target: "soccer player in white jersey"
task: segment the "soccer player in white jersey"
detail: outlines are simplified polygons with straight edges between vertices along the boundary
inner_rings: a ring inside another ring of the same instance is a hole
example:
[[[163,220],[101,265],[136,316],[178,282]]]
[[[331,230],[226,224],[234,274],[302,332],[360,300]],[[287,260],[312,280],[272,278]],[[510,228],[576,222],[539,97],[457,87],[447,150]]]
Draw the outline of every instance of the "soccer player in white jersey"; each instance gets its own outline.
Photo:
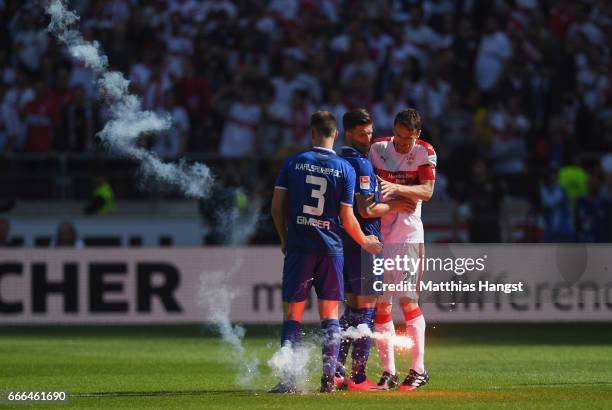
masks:
[[[407,253],[410,258],[421,260],[416,271],[411,272],[399,271],[385,273],[385,283],[400,283],[405,280],[415,283],[417,291],[387,293],[378,299],[375,326],[375,332],[395,334],[395,330],[392,318],[392,299],[399,299],[405,320],[407,335],[413,340],[411,369],[398,389],[408,391],[415,390],[428,382],[429,378],[424,366],[425,332],[425,321],[418,304],[418,288],[421,282],[424,233],[421,217],[421,203],[430,199],[434,191],[436,158],[436,153],[430,144],[420,139],[421,133],[421,121],[419,113],[413,109],[406,109],[399,112],[394,119],[393,137],[379,139],[373,143],[369,152],[369,156],[379,180],[382,201],[387,201],[397,198],[407,198],[417,202],[416,208],[413,213],[399,212],[390,212],[382,216],[381,221],[383,238],[385,246],[385,258],[394,258],[400,252]],[[391,337],[376,340],[384,371],[378,385],[380,389],[386,390],[397,387],[399,382],[395,366],[394,347]]]

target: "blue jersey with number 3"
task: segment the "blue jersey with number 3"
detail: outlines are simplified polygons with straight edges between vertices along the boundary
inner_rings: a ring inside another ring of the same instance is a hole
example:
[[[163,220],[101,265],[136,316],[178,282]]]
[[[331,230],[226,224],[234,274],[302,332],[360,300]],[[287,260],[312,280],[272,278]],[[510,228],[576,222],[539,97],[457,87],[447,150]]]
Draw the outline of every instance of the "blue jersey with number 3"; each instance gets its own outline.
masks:
[[[353,201],[355,182],[355,172],[352,166],[346,161],[338,156],[334,151],[319,147],[292,156],[286,160],[275,184],[275,189],[286,189],[288,201],[287,218],[288,223],[287,252],[295,252],[322,255],[343,255],[343,248],[341,236],[342,230],[339,217],[341,203],[353,206]]]

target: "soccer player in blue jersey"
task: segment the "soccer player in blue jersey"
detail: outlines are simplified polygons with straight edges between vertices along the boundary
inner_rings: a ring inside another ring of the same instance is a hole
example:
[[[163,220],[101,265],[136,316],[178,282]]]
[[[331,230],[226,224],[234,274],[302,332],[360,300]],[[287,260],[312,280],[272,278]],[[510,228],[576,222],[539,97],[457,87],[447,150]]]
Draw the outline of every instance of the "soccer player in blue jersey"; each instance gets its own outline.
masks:
[[[313,149],[292,156],[286,160],[276,182],[272,202],[271,211],[275,226],[280,238],[282,250],[285,255],[282,284],[284,316],[281,335],[281,346],[296,346],[301,340],[301,321],[310,288],[314,286],[318,299],[318,307],[323,333],[323,373],[321,381],[321,392],[333,392],[335,388],[333,380],[340,342],[339,303],[344,299],[343,272],[343,246],[341,236],[343,228],[358,245],[369,253],[376,254],[382,250],[382,244],[375,235],[366,236],[361,229],[352,209],[355,183],[355,171],[349,163],[338,156],[332,149],[337,133],[336,120],[330,112],[320,111],[312,114],[310,124]],[[297,392],[295,381],[283,380],[270,391],[276,393]]]
[[[355,191],[355,214],[361,228],[366,235],[373,235],[382,240],[380,217],[392,210],[412,212],[416,204],[409,200],[392,200],[385,203],[379,202],[377,181],[375,170],[367,157],[373,132],[373,122],[371,116],[367,110],[360,108],[345,113],[343,117],[346,144],[339,154],[350,163],[356,172]],[[340,320],[341,330],[365,324],[373,331],[376,299],[377,292],[373,288],[374,277],[372,271],[372,254],[362,254],[360,246],[349,236],[344,233],[344,268],[343,272],[346,301],[346,308]],[[353,341],[346,336],[341,343],[338,359],[335,381],[337,387],[346,387],[351,391],[374,390],[378,386],[366,378],[366,365],[372,343],[371,337],[363,337]],[[353,345],[352,356],[351,377],[346,377],[344,367],[351,343]]]

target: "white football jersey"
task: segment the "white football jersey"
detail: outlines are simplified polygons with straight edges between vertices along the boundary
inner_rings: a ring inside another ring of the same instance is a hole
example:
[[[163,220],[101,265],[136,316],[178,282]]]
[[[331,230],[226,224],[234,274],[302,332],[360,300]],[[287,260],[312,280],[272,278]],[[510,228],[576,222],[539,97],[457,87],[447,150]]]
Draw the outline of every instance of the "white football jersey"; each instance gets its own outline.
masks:
[[[369,152],[369,158],[372,163],[377,175],[389,182],[405,185],[417,185],[426,180],[435,180],[435,169],[437,161],[436,153],[430,143],[418,139],[408,154],[401,154],[396,151],[393,142],[393,137],[377,139],[372,145]],[[422,201],[418,200],[414,213],[407,213],[392,211],[382,216],[381,221],[384,241],[390,243],[424,243],[423,225],[421,219],[421,209]],[[385,203],[394,197],[381,197],[380,200]]]

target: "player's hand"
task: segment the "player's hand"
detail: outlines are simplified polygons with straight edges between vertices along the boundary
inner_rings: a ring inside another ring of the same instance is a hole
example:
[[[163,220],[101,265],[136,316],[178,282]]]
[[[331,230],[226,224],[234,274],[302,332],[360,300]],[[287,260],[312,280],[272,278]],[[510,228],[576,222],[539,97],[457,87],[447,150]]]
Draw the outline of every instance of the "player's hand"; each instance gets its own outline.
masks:
[[[392,200],[392,205],[393,209],[399,212],[406,213],[414,213],[414,212],[416,208],[416,202],[412,200],[407,198],[403,198],[403,199]]]
[[[386,181],[380,177],[378,175],[377,177],[380,188],[380,193],[381,193],[383,197],[391,196],[396,194],[398,188],[396,184]]]
[[[364,239],[366,239],[362,247],[366,252],[373,254],[377,254],[381,252],[383,248],[383,245],[375,235],[369,235]]]

